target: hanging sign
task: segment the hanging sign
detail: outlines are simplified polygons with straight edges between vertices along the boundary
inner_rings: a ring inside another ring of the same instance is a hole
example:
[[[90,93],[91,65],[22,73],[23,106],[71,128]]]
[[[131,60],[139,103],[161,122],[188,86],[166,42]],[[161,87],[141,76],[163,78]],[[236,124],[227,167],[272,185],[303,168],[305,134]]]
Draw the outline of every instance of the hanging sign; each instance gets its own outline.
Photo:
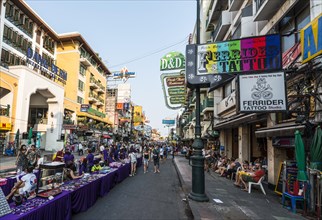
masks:
[[[280,35],[268,35],[266,36],[262,36],[229,41],[208,44],[200,45],[187,45],[186,50],[186,77],[189,87],[193,87],[197,86],[204,87],[208,87],[212,84],[214,86],[232,79],[232,74],[236,74],[265,71],[280,70],[282,58],[281,60]]]
[[[186,92],[185,83],[185,77],[183,72],[179,73],[167,73],[161,74],[161,81],[165,99],[166,106],[171,109],[176,109],[181,108],[182,104],[186,103],[185,102],[185,96]]]
[[[278,72],[276,73],[272,73],[244,75],[239,75],[239,111],[248,113],[265,112],[275,112],[286,111],[287,107],[286,91],[285,82],[285,74],[282,72]]]
[[[167,70],[171,70],[184,69],[185,67],[185,58],[183,54],[179,52],[170,52],[161,58],[160,65],[160,70],[162,71]]]
[[[305,63],[318,56],[322,54],[322,14],[320,14],[320,15],[307,25],[300,31],[301,44],[302,56],[302,63]]]

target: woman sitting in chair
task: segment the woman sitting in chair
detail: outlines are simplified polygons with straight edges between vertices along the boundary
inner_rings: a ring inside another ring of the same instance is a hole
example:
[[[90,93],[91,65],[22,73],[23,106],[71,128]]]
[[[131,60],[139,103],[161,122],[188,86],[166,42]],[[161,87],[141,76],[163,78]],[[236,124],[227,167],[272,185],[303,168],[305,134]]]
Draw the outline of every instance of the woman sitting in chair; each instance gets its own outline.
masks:
[[[247,174],[244,174],[239,177],[241,182],[244,186],[243,190],[248,192],[248,184],[249,182],[253,182],[257,183],[260,179],[262,177],[265,175],[265,171],[262,168],[262,167],[260,163],[256,163],[255,166],[255,172],[251,172]]]

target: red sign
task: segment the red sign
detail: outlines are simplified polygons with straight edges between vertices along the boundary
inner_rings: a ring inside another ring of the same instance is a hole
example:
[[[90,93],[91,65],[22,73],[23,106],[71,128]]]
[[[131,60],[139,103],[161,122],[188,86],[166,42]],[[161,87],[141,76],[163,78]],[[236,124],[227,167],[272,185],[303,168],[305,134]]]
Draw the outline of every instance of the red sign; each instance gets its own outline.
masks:
[[[301,49],[300,42],[298,42],[292,47],[283,53],[282,58],[282,63],[283,69],[287,69],[288,68],[299,58],[301,53]]]
[[[117,103],[116,109],[119,110],[123,110],[123,103]]]

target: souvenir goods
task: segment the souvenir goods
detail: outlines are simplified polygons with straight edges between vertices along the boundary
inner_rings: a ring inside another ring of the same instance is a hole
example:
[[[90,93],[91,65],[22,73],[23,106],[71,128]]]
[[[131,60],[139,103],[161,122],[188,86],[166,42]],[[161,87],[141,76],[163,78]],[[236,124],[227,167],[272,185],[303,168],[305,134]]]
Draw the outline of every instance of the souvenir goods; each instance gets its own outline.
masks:
[[[9,205],[1,188],[0,189],[0,217],[8,214],[11,212]]]

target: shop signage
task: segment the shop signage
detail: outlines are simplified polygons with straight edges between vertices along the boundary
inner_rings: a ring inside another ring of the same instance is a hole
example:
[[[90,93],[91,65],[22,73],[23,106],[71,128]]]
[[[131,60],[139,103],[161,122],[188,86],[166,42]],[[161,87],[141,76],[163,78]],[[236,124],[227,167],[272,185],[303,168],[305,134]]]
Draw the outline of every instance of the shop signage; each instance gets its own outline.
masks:
[[[124,67],[119,71],[113,72],[112,75],[113,73],[113,78],[116,79],[122,79],[135,78],[136,74],[135,72],[129,72],[127,68],[125,67]]]
[[[123,110],[123,103],[117,103],[116,108],[118,110]]]
[[[171,109],[176,109],[181,108],[182,104],[186,103],[185,102],[185,95],[186,91],[185,84],[185,76],[183,72],[183,70],[181,73],[177,72],[178,73],[167,73],[161,74],[161,80],[166,106]]]
[[[11,130],[11,123],[0,123],[0,130]]]
[[[163,119],[162,122],[162,124],[169,125],[174,125],[175,124],[175,120],[173,119]]]
[[[161,71],[170,70],[184,69],[185,67],[185,58],[183,54],[179,52],[170,52],[161,58],[160,65],[160,69]]]
[[[83,112],[87,112],[90,106],[89,104],[81,104],[80,111]]]
[[[247,113],[266,112],[275,112],[286,111],[287,109],[286,89],[285,84],[285,74],[282,72],[275,73],[256,74],[248,75],[239,75],[239,111]]]
[[[105,118],[106,115],[103,113],[97,110],[92,108],[88,108],[88,111],[87,111],[89,114],[103,118]]]
[[[305,63],[318,56],[322,54],[322,14],[321,14],[317,17],[300,31],[301,42],[302,54],[302,63]]]
[[[48,65],[47,60],[42,57],[39,53],[34,51],[29,47],[27,50],[27,54],[26,63],[30,65],[34,68],[46,73],[48,78],[55,80],[57,80],[65,84],[67,79],[67,72],[61,69],[55,65],[53,63],[50,67],[49,64]]]
[[[301,46],[299,42],[285,52],[283,53],[282,58],[282,65],[283,69],[287,69],[293,64],[295,63],[300,56],[301,52]]]
[[[262,36],[222,42],[200,45],[187,45],[186,50],[186,77],[189,88],[197,85],[201,87],[217,86],[219,84],[227,81],[233,78],[230,74],[239,74],[253,72],[253,73],[267,71],[279,70],[283,67],[281,66],[282,58],[281,60],[280,36],[276,34],[272,35]]]

